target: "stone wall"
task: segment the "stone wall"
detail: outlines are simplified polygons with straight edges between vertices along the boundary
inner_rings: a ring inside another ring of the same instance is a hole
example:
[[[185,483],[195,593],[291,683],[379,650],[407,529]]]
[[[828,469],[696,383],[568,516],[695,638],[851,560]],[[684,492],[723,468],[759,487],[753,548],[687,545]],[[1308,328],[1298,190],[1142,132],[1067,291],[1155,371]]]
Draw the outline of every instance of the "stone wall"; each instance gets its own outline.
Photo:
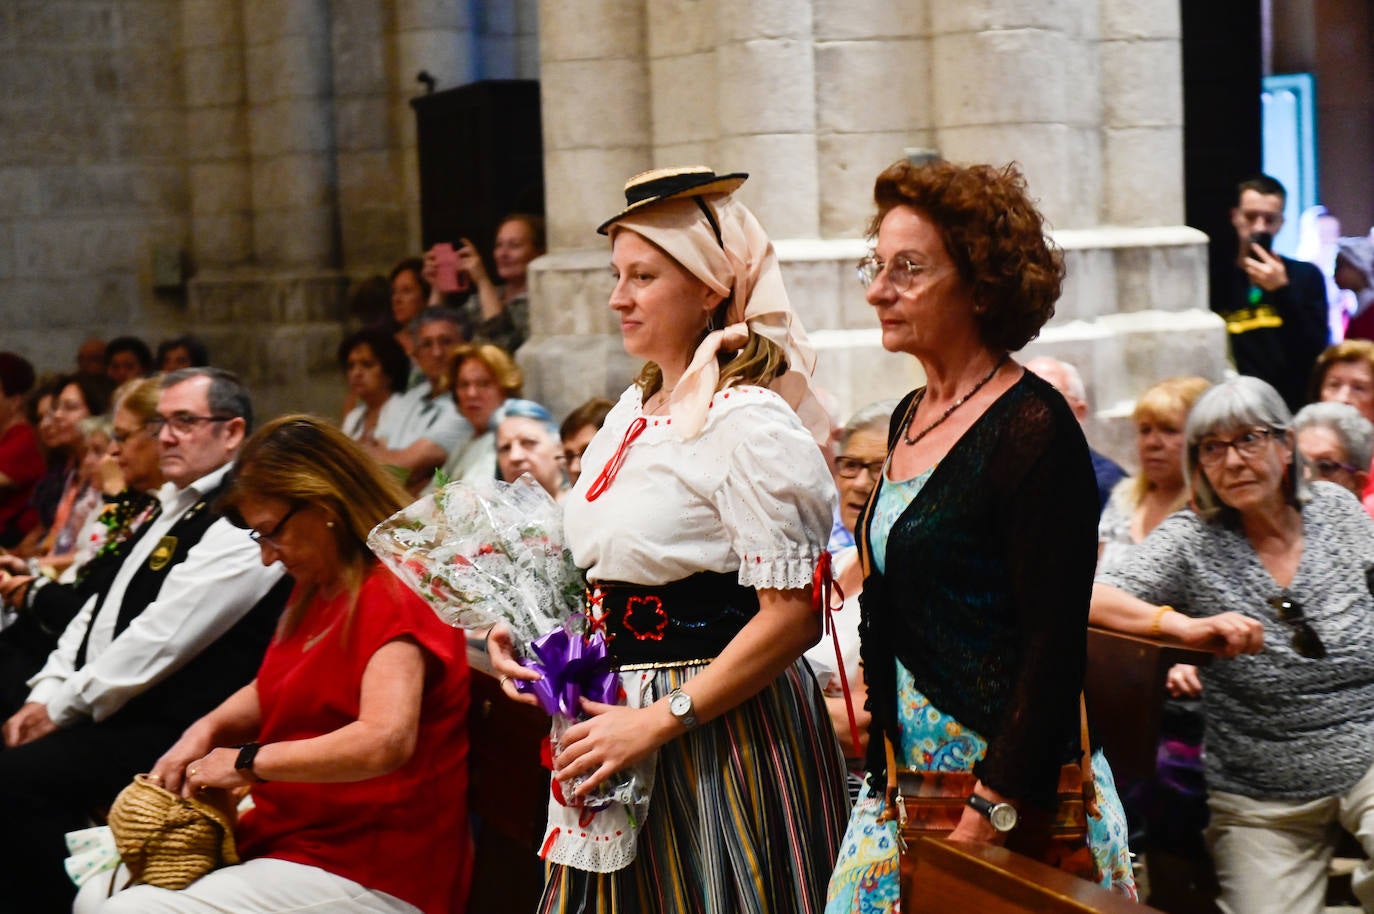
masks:
[[[1120,417],[1144,386],[1172,373],[1223,374],[1226,346],[1221,324],[1207,309],[1206,237],[1183,226],[1181,35],[1177,0],[1101,0],[1085,3],[906,0],[597,0],[576,30],[567,4],[547,0],[541,5],[546,174],[552,249],[532,274],[534,338],[521,353],[531,392],[560,413],[593,394],[615,394],[634,371],[619,349],[617,326],[607,308],[606,249],[592,228],[617,207],[624,178],[649,167],[700,163],[753,175],[738,194],[773,236],[790,295],[819,352],[818,383],[830,390],[843,414],[874,400],[905,392],[920,380],[918,366],[884,352],[852,267],[862,255],[875,174],[911,149],[933,149],[951,161],[1020,162],[1035,197],[1069,258],[1069,280],[1057,315],[1025,355],[1053,354],[1080,365],[1099,411],[1090,428],[1105,448],[1129,459]]]
[[[350,280],[382,272],[419,249],[418,183],[411,98],[425,90],[415,76],[425,69],[442,89],[483,78],[537,78],[539,69],[536,0],[15,0],[0,8],[0,242],[0,307],[7,319],[3,346],[27,353],[42,370],[68,369],[81,338],[135,332],[151,342],[184,331],[204,336],[217,363],[241,372],[270,412],[291,407],[336,413],[342,390],[332,353],[345,328],[344,293]],[[155,288],[154,262],[185,266],[184,282]]]

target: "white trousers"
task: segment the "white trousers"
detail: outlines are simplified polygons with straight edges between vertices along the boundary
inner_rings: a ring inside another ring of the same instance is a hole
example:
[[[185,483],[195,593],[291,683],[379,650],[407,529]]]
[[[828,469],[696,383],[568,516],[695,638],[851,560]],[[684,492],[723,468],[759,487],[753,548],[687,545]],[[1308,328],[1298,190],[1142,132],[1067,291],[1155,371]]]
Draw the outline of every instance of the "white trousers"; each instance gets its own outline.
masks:
[[[257,858],[242,864],[215,870],[180,892],[143,885],[133,886],[105,900],[102,892],[85,890],[105,881],[98,877],[84,887],[73,909],[74,914],[244,914],[286,914],[290,912],[314,912],[336,914],[420,914],[419,909],[388,894],[367,889],[357,883],[316,867],[269,858]]]
[[[1328,869],[1341,828],[1355,836],[1369,857],[1374,858],[1374,768],[1370,769],[1350,790],[1341,795],[1304,801],[1262,800],[1213,791],[1207,800],[1212,815],[1205,835],[1215,863],[1220,889],[1219,907],[1227,914],[1321,914],[1324,908]],[[1374,866],[1365,859],[1352,875],[1352,890],[1366,912],[1374,912]]]

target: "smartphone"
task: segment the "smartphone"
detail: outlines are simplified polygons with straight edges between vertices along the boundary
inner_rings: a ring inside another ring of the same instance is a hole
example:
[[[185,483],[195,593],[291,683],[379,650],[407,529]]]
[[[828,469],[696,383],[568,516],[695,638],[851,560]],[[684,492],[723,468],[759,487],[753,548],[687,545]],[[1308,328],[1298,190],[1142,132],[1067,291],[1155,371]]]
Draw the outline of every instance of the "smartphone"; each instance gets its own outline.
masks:
[[[1272,233],[1261,231],[1259,232],[1254,232],[1249,235],[1249,240],[1252,245],[1257,245],[1268,253],[1272,253],[1272,249],[1273,237]],[[1253,250],[1247,249],[1247,255],[1253,259],[1260,260]]]
[[[466,272],[458,270],[456,253],[452,245],[448,243],[438,243],[432,247],[436,263],[436,286],[441,293],[456,293],[464,291],[469,287],[469,281]]]

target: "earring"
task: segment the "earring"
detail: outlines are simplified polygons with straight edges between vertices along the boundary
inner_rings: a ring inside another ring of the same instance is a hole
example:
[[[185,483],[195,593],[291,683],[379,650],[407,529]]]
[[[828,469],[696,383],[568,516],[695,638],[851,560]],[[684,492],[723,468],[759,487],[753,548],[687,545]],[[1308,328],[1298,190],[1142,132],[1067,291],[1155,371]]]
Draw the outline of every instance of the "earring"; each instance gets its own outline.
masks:
[[[326,522],[327,528],[333,529],[335,526],[335,522],[331,520]]]

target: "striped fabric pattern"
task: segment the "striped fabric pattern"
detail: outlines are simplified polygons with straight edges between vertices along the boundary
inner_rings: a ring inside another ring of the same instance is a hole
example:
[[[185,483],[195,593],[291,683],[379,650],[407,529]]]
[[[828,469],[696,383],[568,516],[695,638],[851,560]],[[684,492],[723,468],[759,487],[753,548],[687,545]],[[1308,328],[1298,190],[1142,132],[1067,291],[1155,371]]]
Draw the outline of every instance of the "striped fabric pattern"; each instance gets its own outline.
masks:
[[[826,887],[848,816],[844,761],[812,672],[799,660],[761,693],[726,714],[668,743],[660,751],[654,792],[634,864],[615,873],[599,874],[550,865],[540,911],[549,914],[622,914],[671,911],[698,914],[819,914],[824,908]],[[671,668],[655,674],[655,696],[664,695],[690,680],[701,668]]]

